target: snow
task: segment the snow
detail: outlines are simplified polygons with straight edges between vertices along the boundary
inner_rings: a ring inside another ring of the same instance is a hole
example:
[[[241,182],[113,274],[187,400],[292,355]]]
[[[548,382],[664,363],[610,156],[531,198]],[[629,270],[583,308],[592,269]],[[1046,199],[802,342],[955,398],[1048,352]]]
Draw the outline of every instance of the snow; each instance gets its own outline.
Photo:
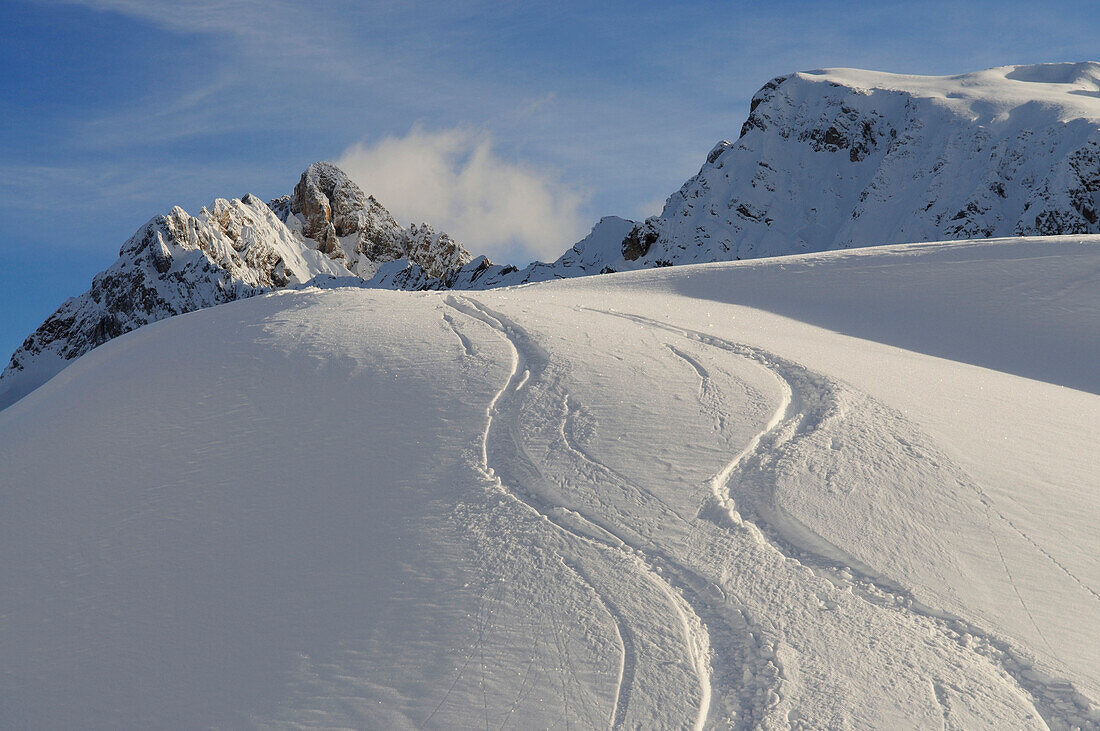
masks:
[[[0,719],[5,727],[698,727],[1059,728],[1100,725],[1100,652],[1089,631],[1100,624],[1099,445],[1100,240],[1079,236],[891,246],[580,278],[483,292],[398,292],[348,287],[277,292],[163,320],[115,339],[90,352],[0,415],[0,658]]]
[[[896,74],[848,68],[832,68],[798,74],[800,78],[817,83],[838,84],[856,89],[869,90],[877,89],[897,91],[919,98],[937,99],[941,103],[977,118],[996,119],[1023,106],[1058,108],[1061,122],[1081,118],[1100,123],[1100,110],[1094,100],[1100,93],[1100,62],[1068,62],[1000,67],[952,76],[927,76]]]

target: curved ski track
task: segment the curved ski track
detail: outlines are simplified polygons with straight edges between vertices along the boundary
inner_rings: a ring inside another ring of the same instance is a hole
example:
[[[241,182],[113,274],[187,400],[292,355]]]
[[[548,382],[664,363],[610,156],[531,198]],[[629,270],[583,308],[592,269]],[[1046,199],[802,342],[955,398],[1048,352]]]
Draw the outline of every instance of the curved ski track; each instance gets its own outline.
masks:
[[[519,480],[503,480],[498,473],[506,470],[492,467],[490,442],[500,415],[513,425],[519,420],[522,401],[518,396],[519,385],[528,381],[539,382],[546,365],[546,358],[527,333],[503,316],[470,299],[450,296],[445,301],[449,306],[491,327],[507,339],[511,346],[511,367],[506,383],[487,406],[487,424],[482,441],[481,466],[486,477],[512,497],[547,520],[565,534],[581,542],[616,552],[639,564],[646,578],[666,599],[672,610],[672,621],[679,627],[687,653],[686,661],[696,675],[699,701],[689,725],[696,730],[704,727],[711,705],[710,656],[712,649],[707,626],[686,596],[694,594],[700,579],[671,582],[665,577],[674,572],[671,562],[650,556],[634,542],[600,520],[560,506],[549,505]],[[632,695],[630,686],[636,673],[632,641],[628,644],[624,639],[635,634],[621,612],[611,609],[617,604],[597,589],[590,575],[582,574],[616,623],[621,623],[619,631],[624,640],[624,667],[611,721],[612,727],[623,724],[629,712],[628,702]],[[523,464],[512,465],[510,471],[537,472],[535,462],[525,453],[518,439],[507,428],[502,443],[517,451],[512,459]]]
[[[695,729],[722,722],[743,727],[762,720],[765,706],[770,706],[781,681],[777,661],[762,649],[760,634],[720,588],[650,543],[635,538],[628,527],[610,524],[599,516],[548,503],[530,484],[539,478],[538,463],[525,452],[519,430],[523,417],[523,389],[529,382],[553,389],[558,383],[547,371],[549,358],[522,327],[471,298],[448,295],[444,301],[449,307],[492,328],[509,343],[511,360],[508,378],[486,407],[486,423],[481,442],[480,467],[488,480],[522,505],[546,519],[564,535],[601,551],[613,551],[638,566],[646,581],[662,591],[672,608],[698,683],[698,704],[690,724]],[[967,634],[977,640],[969,650],[1000,667],[1032,701],[1037,712],[1051,728],[1097,728],[1072,685],[1061,680],[1039,681],[1008,643],[956,617],[919,605],[906,590],[862,567],[853,567],[799,546],[772,523],[779,509],[769,490],[742,495],[747,504],[735,504],[729,483],[752,472],[765,477],[770,455],[842,414],[838,384],[767,351],[633,314],[578,308],[630,321],[749,360],[767,369],[777,380],[784,396],[764,429],[709,480],[707,497],[697,517],[725,524],[729,529],[743,530],[835,584],[851,586],[855,595],[877,608],[923,619],[951,639]],[[596,585],[600,582],[583,568],[583,560],[561,559],[590,588],[615,625],[622,657],[608,725],[616,729],[627,723],[632,686],[639,671],[631,616]],[[589,454],[572,436],[570,394],[559,387],[561,443],[604,483],[613,484],[659,506],[663,512],[690,526],[691,522],[658,497]],[[721,425],[725,417],[706,395],[714,387],[704,366],[684,350],[668,344],[669,351],[689,365],[700,378],[700,402]],[[730,697],[738,707],[723,719],[708,717],[721,706],[730,706]],[[934,697],[948,715],[944,692],[934,683]],[[712,687],[719,670],[724,681],[721,687]],[[731,671],[745,667],[744,675]]]
[[[852,561],[845,565],[825,556],[798,546],[768,519],[782,510],[774,501],[774,493],[753,496],[762,503],[749,507],[751,519],[773,545],[785,555],[834,580],[845,580],[844,574],[854,575],[855,581],[848,580],[857,595],[876,606],[921,617],[935,624],[941,632],[954,636],[966,634],[979,640],[974,650],[1000,666],[1031,699],[1037,712],[1051,728],[1082,729],[1100,729],[1082,696],[1070,682],[1059,679],[1046,680],[1037,677],[1007,642],[957,616],[920,605],[907,590]],[[670,333],[754,361],[771,371],[783,384],[785,394],[780,406],[766,428],[714,478],[711,484],[714,497],[735,524],[743,520],[730,495],[729,485],[734,475],[748,467],[747,462],[757,452],[775,452],[788,442],[839,416],[839,385],[792,362],[759,348],[726,340],[706,333],[678,327],[644,316],[585,307],[581,309],[616,317]],[[1019,534],[1077,583],[1082,583],[995,508],[986,494],[975,486],[982,503],[1013,530]],[[676,355],[687,360],[703,379],[708,378],[705,369],[678,350],[669,346]],[[936,698],[943,704],[942,691],[936,690]],[[1024,603],[1024,609],[1030,618],[1031,612]]]

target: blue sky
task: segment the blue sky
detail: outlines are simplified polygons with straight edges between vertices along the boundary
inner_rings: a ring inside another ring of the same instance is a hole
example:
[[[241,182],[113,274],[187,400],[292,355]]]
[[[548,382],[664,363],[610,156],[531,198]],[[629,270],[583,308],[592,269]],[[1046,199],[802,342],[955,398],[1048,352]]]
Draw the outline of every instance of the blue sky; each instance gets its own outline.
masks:
[[[193,212],[216,197],[288,193],[304,167],[318,158],[340,161],[404,223],[424,219],[459,236],[473,252],[517,263],[563,251],[602,215],[645,216],[692,174],[716,140],[737,136],[753,92],[774,75],[833,65],[909,73],[948,74],[1013,63],[1095,59],[1100,13],[1092,2],[602,2],[337,2],[98,0],[31,2],[0,2],[0,309],[0,351],[8,355],[61,301],[86,289],[93,274],[112,263],[122,242],[149,218],[177,204]]]

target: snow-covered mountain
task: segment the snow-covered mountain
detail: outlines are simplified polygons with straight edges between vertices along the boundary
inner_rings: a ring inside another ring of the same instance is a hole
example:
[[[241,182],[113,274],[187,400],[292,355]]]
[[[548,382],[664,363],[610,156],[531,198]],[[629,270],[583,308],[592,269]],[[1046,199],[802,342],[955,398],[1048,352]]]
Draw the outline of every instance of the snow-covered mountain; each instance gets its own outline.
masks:
[[[1100,235],[891,246],[580,278],[491,291],[406,293],[357,288],[285,290],[158,322],[104,344],[0,415],[0,726],[7,728],[196,728],[1095,729],[1100,727],[1100,470],[1100,285]]]
[[[16,351],[0,377],[0,409],[21,397],[57,373],[73,359],[112,338],[158,320],[323,277],[359,280],[373,276],[381,264],[399,258],[431,276],[441,276],[471,261],[470,253],[445,233],[437,233],[427,224],[402,228],[384,208],[333,165],[324,162],[312,164],[301,177],[292,194],[266,204],[251,194],[232,200],[218,199],[194,217],[178,207],[149,221],[121,246],[118,261],[95,277],[88,291],[63,303]]]
[[[669,198],[661,215],[639,223],[609,216],[553,263],[536,262],[521,268],[472,257],[458,242],[424,224],[403,229],[383,207],[329,162],[310,165],[291,194],[270,202],[270,211],[253,197],[216,203],[193,218],[179,209],[151,221],[121,248],[119,261],[96,278],[89,292],[65,303],[16,352],[0,378],[0,409],[45,381],[71,360],[108,339],[155,320],[305,281],[328,287],[352,285],[396,289],[480,289],[611,272],[894,243],[1002,236],[1094,233],[1100,231],[1100,63],[1069,63],[1004,67],[952,77],[907,76],[846,69],[816,71],[775,78],[756,94],[737,142],[719,142],[696,175]]]
[[[774,78],[753,97],[750,114],[736,142],[721,142],[712,150],[701,170],[668,200],[661,215],[644,221],[623,243],[621,261],[607,263],[615,269],[757,257],[893,243],[1004,236],[1096,233],[1100,224],[1100,63],[1068,63],[1005,67],[950,77],[909,76],[845,69],[815,71]]]

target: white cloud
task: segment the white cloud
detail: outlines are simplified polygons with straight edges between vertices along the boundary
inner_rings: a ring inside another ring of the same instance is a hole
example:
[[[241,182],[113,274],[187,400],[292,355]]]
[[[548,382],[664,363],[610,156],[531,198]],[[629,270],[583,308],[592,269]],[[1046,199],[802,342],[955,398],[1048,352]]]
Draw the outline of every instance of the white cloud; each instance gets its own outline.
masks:
[[[490,136],[461,129],[426,131],[417,125],[404,137],[388,137],[371,144],[359,143],[347,149],[336,163],[369,194],[373,195],[403,223],[425,221],[461,240],[473,254],[485,253],[494,260],[521,264],[533,258],[554,259],[587,232],[589,220],[580,212],[584,197],[551,174],[519,161],[504,160],[494,152]]]

